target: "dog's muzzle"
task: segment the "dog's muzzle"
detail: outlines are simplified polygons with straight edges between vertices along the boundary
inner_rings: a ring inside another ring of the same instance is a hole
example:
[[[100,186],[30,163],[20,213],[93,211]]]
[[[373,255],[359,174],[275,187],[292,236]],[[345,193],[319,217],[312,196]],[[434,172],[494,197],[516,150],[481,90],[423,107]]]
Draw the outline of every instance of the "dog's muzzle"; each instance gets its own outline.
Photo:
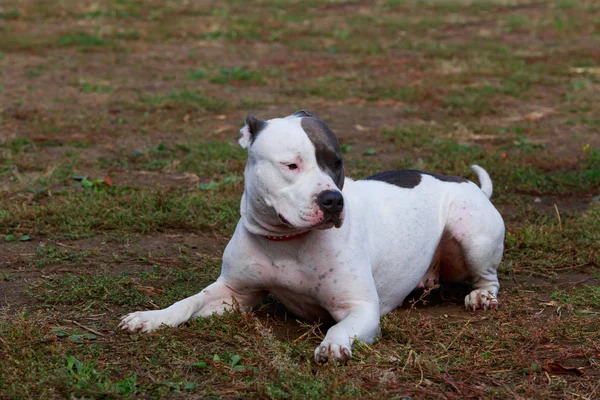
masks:
[[[334,222],[335,226],[339,228],[342,222],[341,219],[341,215],[344,205],[344,201],[342,193],[338,191],[332,190],[326,190],[321,192],[317,196],[317,203],[320,209],[322,210],[324,218],[324,222],[329,221]]]

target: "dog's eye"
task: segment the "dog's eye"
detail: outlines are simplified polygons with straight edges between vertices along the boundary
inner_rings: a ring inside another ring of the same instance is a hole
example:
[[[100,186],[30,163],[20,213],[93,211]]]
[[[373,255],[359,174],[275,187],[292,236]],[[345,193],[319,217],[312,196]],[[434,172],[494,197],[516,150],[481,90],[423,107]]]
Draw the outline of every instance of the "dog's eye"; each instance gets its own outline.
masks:
[[[342,162],[339,158],[338,160],[336,160],[334,164],[335,168],[340,168],[342,164]]]
[[[298,168],[297,164],[291,163],[293,164],[287,164],[288,169],[290,170],[294,170],[298,169]]]

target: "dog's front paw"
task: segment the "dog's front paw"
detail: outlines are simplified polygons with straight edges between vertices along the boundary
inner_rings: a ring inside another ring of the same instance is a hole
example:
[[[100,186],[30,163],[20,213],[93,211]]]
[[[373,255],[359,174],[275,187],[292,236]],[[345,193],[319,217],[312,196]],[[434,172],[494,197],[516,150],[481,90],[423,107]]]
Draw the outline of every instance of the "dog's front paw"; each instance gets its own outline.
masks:
[[[351,359],[352,355],[351,349],[347,346],[329,342],[327,341],[323,341],[320,346],[316,348],[314,354],[314,358],[316,363],[325,363],[331,360],[334,361],[345,362]]]
[[[164,310],[154,310],[152,311],[146,311],[142,312],[140,311],[131,313],[123,317],[119,325],[120,329],[126,329],[132,332],[142,331],[140,332],[150,332],[155,330],[163,324],[168,324]]]
[[[496,309],[498,306],[498,302],[497,298],[491,291],[484,289],[478,289],[473,291],[465,297],[465,307],[470,310],[475,311],[480,308],[485,310],[490,309]]]

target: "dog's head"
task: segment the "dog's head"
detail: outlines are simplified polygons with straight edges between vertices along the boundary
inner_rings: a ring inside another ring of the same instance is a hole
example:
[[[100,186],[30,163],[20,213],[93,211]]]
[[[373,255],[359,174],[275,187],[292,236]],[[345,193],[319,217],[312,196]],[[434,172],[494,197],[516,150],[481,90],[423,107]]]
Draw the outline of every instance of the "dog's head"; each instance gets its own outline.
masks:
[[[265,229],[276,232],[285,232],[312,229],[327,229],[335,226],[339,228],[343,222],[344,199],[342,193],[345,177],[343,160],[339,143],[335,135],[321,119],[306,111],[299,111],[287,117],[265,120],[252,116],[247,116],[245,125],[241,130],[240,145],[248,150],[248,159],[244,175],[245,181],[245,201],[249,202],[253,213],[252,217]]]

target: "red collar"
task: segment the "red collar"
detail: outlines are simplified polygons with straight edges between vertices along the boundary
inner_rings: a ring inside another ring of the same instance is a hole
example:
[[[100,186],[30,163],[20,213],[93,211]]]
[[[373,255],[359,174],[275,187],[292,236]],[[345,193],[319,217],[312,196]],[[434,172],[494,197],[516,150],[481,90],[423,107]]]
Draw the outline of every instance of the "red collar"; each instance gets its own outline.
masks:
[[[268,240],[280,242],[278,241],[287,241],[292,240],[306,235],[310,232],[308,231],[300,233],[284,236],[272,236],[262,235],[262,237]]]

